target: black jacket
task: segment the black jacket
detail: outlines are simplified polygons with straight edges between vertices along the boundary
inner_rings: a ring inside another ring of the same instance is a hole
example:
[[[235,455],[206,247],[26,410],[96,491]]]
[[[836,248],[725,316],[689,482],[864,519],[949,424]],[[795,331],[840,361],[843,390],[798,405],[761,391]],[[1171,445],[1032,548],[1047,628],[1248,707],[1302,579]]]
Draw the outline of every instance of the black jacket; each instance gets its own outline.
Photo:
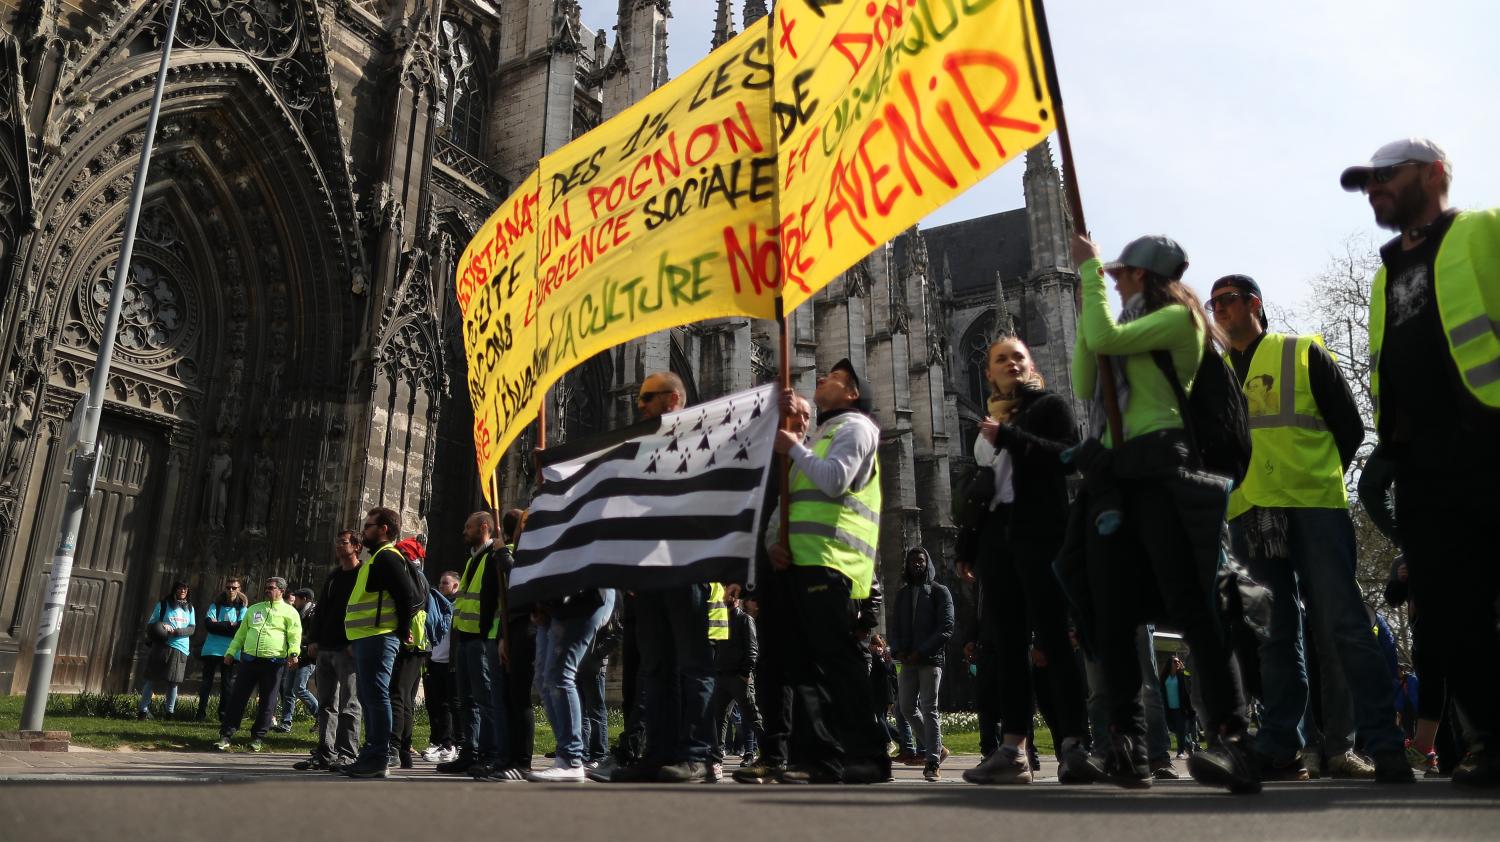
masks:
[[[954,632],[955,622],[954,602],[950,590],[936,582],[935,567],[929,556],[922,581],[912,581],[909,569],[902,572],[906,582],[896,596],[889,620],[889,642],[891,650],[908,665],[944,665],[945,649]],[[912,550],[927,556],[925,548]]]
[[[310,629],[312,636],[310,643],[316,643],[322,650],[339,651],[349,646],[344,624],[347,605],[359,569],[345,571],[337,565],[329,573],[317,602],[317,609],[314,613]]]
[[[1072,470],[1061,461],[1061,454],[1079,442],[1079,430],[1069,402],[1062,395],[1041,389],[1027,389],[1022,392],[1020,404],[1011,421],[998,427],[996,448],[1009,451],[1013,461],[1014,502],[1009,506],[1011,533],[1020,536],[1059,537],[1066,531],[1069,505],[1066,476]]]
[[[749,675],[754,669],[758,659],[758,642],[755,620],[737,606],[730,611],[729,627],[730,635],[727,640],[716,641],[714,649],[714,663],[716,671],[744,675]]]

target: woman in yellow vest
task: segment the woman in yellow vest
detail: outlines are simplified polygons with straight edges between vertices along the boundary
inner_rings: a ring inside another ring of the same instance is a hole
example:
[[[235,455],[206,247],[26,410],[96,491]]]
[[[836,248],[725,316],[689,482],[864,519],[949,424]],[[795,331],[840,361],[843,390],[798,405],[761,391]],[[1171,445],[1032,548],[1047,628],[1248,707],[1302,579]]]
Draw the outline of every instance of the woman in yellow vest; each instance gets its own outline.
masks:
[[[1496,627],[1500,577],[1492,523],[1500,506],[1496,477],[1500,475],[1500,209],[1458,212],[1447,205],[1453,170],[1448,154],[1430,139],[1406,138],[1382,146],[1369,161],[1345,170],[1340,180],[1345,190],[1365,192],[1378,225],[1400,234],[1384,246],[1370,298],[1370,385],[1380,443],[1361,474],[1360,494],[1372,516],[1398,539],[1407,562],[1410,597],[1421,608],[1413,619],[1418,648],[1440,661],[1456,704],[1464,711],[1468,753],[1453,773],[1454,784],[1500,788],[1500,632]],[[1393,523],[1388,493],[1393,483],[1396,491]],[[1423,710],[1442,711],[1440,702],[1430,709],[1424,693]]]

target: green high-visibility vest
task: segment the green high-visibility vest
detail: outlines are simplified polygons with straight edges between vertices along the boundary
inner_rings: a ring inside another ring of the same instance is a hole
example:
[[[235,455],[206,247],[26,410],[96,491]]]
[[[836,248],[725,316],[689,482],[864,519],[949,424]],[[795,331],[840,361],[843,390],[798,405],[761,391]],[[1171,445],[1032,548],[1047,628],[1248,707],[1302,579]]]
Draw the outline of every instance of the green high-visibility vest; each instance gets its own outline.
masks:
[[[1452,359],[1467,390],[1484,406],[1500,409],[1500,209],[1459,213],[1437,251],[1433,284],[1436,302]],[[1380,420],[1380,359],[1385,327],[1387,269],[1383,265],[1376,273],[1371,294],[1369,330],[1371,361],[1370,379],[1378,429]]]
[[[481,608],[481,592],[485,571],[491,550],[487,547],[484,551],[470,558],[467,563],[460,582],[460,590],[454,605],[453,628],[466,634],[475,635],[480,634]],[[496,639],[498,631],[498,613],[487,634],[488,639]]]
[[[398,616],[395,610],[383,611],[383,603],[389,598],[385,591],[368,592],[366,588],[369,573],[375,559],[382,552],[389,551],[398,553],[393,543],[388,543],[375,551],[366,562],[359,567],[355,583],[347,604],[345,619],[346,636],[350,641],[396,632]]]
[[[857,490],[851,489],[839,498],[825,495],[795,464],[790,471],[788,537],[793,563],[802,566],[825,566],[841,572],[851,581],[851,598],[866,599],[870,593],[876,564],[882,498],[879,479],[878,454],[866,485]],[[838,418],[821,431],[812,448],[814,455],[821,459],[827,456],[835,433],[846,423],[863,423],[850,414]]]
[[[1309,374],[1310,349],[1318,337],[1269,333],[1263,336],[1254,354],[1242,388],[1247,398],[1252,448],[1250,463],[1243,483],[1232,491],[1228,515],[1231,520],[1252,507],[1277,508],[1348,508],[1343,467],[1335,441],[1319,411],[1311,389]]]
[[[729,621],[729,610],[724,601],[725,597],[725,587],[719,583],[710,583],[707,603],[708,619],[708,640],[728,640],[730,636]]]

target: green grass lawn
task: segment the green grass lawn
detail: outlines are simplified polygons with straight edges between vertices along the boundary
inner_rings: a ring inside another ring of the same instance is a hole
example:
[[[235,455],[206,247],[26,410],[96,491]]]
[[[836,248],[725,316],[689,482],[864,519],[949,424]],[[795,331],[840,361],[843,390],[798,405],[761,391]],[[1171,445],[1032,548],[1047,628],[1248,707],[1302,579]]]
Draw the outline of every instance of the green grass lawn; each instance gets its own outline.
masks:
[[[175,716],[167,716],[159,696],[151,708],[153,719],[136,720],[137,695],[80,694],[76,695],[53,695],[49,700],[45,724],[46,729],[70,731],[73,744],[102,749],[148,751],[210,751],[218,738],[217,699],[211,700],[206,722],[195,721],[197,696],[180,696]],[[979,754],[979,739],[976,714],[963,712],[944,713],[944,742],[954,754]],[[265,740],[268,751],[295,754],[309,752],[318,742],[311,729],[312,721],[300,708],[291,733],[270,733]],[[0,696],[0,731],[18,728],[23,696]],[[540,708],[536,708],[536,754],[542,755],[554,749],[555,739]],[[425,710],[419,706],[412,743],[418,751],[428,745],[429,727]],[[235,740],[234,751],[246,751],[254,711],[253,703]],[[1037,728],[1038,751],[1047,756],[1053,750],[1051,736],[1043,728]],[[619,710],[609,710],[611,740],[619,734],[623,723]]]

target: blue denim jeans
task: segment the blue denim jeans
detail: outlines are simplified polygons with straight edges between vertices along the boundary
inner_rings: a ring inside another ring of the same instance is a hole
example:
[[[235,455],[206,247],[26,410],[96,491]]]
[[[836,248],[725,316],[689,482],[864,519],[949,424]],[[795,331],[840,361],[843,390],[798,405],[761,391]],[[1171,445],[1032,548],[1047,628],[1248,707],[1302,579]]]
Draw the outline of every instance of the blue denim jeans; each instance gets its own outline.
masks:
[[[393,723],[391,700],[391,679],[399,642],[393,634],[384,634],[352,641],[351,647],[354,656],[356,672],[356,688],[365,724],[364,739],[357,762],[365,764],[386,764]]]
[[[556,753],[558,759],[574,767],[582,766],[587,758],[583,737],[583,709],[576,683],[579,665],[588,651],[599,628],[603,626],[613,610],[615,591],[606,589],[603,593],[603,604],[589,615],[564,619],[552,619],[538,635],[539,674],[545,711],[556,736]]]
[[[464,634],[456,643],[453,662],[457,672],[457,697],[456,708],[459,716],[467,719],[468,747],[477,761],[491,761],[500,756],[500,738],[502,718],[498,715],[497,700],[501,698],[497,680],[503,671],[496,669],[496,642],[479,635]]]
[[[1306,603],[1308,621],[1329,658],[1337,658],[1353,703],[1356,726],[1369,753],[1377,753],[1402,749],[1403,735],[1394,720],[1394,698],[1392,684],[1355,580],[1356,554],[1354,531],[1347,509],[1287,509],[1291,559],[1250,559],[1241,529],[1230,524],[1237,554],[1244,558],[1252,576],[1274,593],[1269,639],[1260,644],[1264,710],[1258,740],[1259,750],[1277,759],[1289,757],[1307,743],[1303,726],[1309,700],[1302,603]]]
[[[296,704],[300,699],[310,716],[317,717],[319,707],[316,696],[306,687],[316,668],[316,661],[299,661],[299,666],[294,670],[289,670],[284,673],[281,691],[281,720],[284,725],[290,725],[295,714]]]
[[[582,707],[584,753],[588,761],[602,761],[609,753],[608,721],[605,690],[608,658],[601,659],[590,653],[581,661],[576,682]]]
[[[175,683],[155,682],[159,684],[165,684],[165,709],[167,714],[173,714],[179,691],[179,685]],[[153,696],[153,681],[143,681],[138,711],[147,712]]]
[[[714,680],[712,648],[708,638],[707,585],[687,585],[642,592],[637,595],[635,621],[641,661],[639,675],[644,688],[648,763],[662,765],[690,761],[709,763],[714,733],[711,711]]]

